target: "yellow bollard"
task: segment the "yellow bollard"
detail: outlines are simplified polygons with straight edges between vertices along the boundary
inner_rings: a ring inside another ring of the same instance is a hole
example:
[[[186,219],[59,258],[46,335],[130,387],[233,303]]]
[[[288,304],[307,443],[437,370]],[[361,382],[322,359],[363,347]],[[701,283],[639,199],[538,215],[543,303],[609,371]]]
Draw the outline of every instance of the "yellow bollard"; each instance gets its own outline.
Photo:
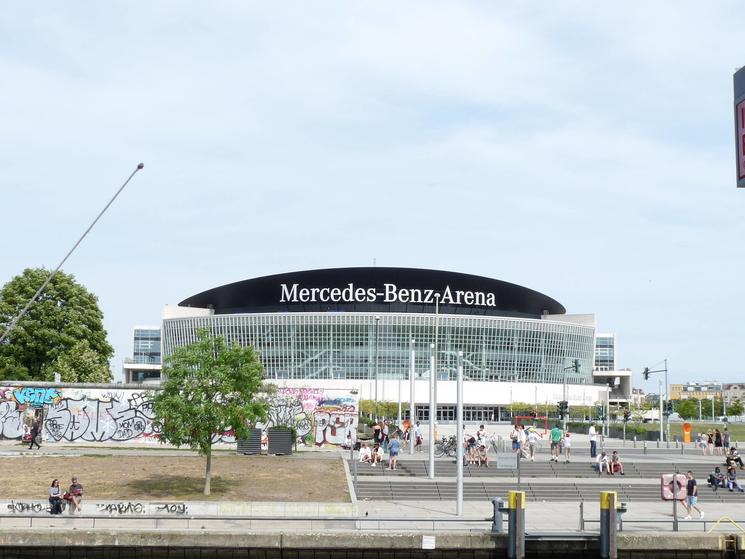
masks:
[[[618,499],[617,492],[613,491],[606,491],[600,493],[600,557],[603,559],[617,559],[617,515]]]
[[[508,559],[524,559],[525,555],[525,506],[526,500],[524,491],[508,491]]]

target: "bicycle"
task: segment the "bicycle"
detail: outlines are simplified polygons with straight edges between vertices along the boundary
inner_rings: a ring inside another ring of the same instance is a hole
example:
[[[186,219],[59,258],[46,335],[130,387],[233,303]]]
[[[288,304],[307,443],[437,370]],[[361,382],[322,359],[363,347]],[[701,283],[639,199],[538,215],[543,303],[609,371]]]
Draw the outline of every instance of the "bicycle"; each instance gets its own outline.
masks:
[[[437,445],[435,449],[435,457],[441,457],[445,455],[449,457],[454,457],[457,451],[455,437],[452,436],[447,439],[444,435],[441,440]]]

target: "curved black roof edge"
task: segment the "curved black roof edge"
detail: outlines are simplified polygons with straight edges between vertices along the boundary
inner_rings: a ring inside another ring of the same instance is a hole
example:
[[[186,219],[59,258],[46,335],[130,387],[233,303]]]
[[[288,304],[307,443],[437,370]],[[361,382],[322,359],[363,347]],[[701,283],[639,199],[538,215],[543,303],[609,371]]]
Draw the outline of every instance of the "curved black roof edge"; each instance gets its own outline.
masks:
[[[565,314],[565,308],[555,300],[534,290],[507,282],[475,275],[447,271],[413,268],[377,267],[355,267],[320,269],[283,273],[239,281],[204,291],[182,301],[179,306],[210,308],[217,314],[273,313],[292,312],[373,312],[434,313],[437,305],[441,314],[530,317],[535,318],[545,314]],[[435,304],[439,293],[439,305]]]

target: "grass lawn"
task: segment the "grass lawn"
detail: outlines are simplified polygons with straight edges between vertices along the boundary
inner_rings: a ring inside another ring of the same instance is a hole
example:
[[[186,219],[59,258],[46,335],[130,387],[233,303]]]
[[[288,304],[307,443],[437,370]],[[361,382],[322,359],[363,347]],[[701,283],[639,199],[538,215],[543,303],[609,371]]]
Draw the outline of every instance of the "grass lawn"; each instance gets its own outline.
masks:
[[[689,421],[692,425],[691,432],[693,441],[698,433],[712,431],[717,427],[721,432],[725,426],[721,423]],[[728,423],[728,429],[732,441],[745,441],[745,423]],[[682,428],[684,422],[670,422],[670,428],[671,440],[678,436],[682,441],[683,433]],[[649,431],[658,432],[660,428],[659,423],[642,423],[630,422],[628,426],[639,426],[644,429]],[[622,428],[622,423],[616,423],[612,425]]]
[[[168,500],[279,501],[302,502],[350,502],[343,466],[340,460],[295,458],[291,456],[213,456],[212,467],[211,496],[205,497],[202,493],[204,485],[205,459],[200,457],[136,456],[39,456],[0,457],[0,499],[45,499],[52,479],[58,478],[62,487],[67,488],[73,475],[84,485],[86,499],[111,500]]]

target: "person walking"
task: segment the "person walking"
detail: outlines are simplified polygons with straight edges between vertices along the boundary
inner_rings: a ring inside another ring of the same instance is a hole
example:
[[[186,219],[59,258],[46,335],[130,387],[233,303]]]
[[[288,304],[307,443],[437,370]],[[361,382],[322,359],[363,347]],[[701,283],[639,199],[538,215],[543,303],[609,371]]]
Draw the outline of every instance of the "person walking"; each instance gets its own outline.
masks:
[[[563,432],[558,423],[550,430],[550,440],[551,456],[550,461],[554,461],[558,463],[559,459],[560,449],[560,444],[563,437]]]
[[[591,422],[588,433],[590,442],[590,450],[591,458],[596,458],[597,454],[597,434],[595,424]]]
[[[529,430],[527,437],[527,441],[530,459],[532,461],[534,461],[535,450],[539,439],[541,436],[536,429],[533,428]]]
[[[40,450],[39,440],[41,439],[41,423],[39,419],[37,419],[33,422],[30,434],[31,435],[31,439],[29,447],[30,450],[32,450],[35,443]]]
[[[422,450],[422,435],[421,431],[420,422],[416,421],[414,428],[414,432],[415,448],[416,451],[421,452]]]
[[[389,463],[388,470],[397,470],[397,462],[400,449],[400,442],[396,433],[391,436],[388,448],[389,456]]]
[[[687,495],[685,505],[688,513],[684,520],[691,520],[691,514],[693,508],[699,513],[699,519],[704,519],[704,512],[697,507],[698,487],[692,471],[689,470],[686,475],[687,479],[686,494]]]
[[[571,457],[571,434],[567,431],[564,436],[565,463],[569,464]]]

